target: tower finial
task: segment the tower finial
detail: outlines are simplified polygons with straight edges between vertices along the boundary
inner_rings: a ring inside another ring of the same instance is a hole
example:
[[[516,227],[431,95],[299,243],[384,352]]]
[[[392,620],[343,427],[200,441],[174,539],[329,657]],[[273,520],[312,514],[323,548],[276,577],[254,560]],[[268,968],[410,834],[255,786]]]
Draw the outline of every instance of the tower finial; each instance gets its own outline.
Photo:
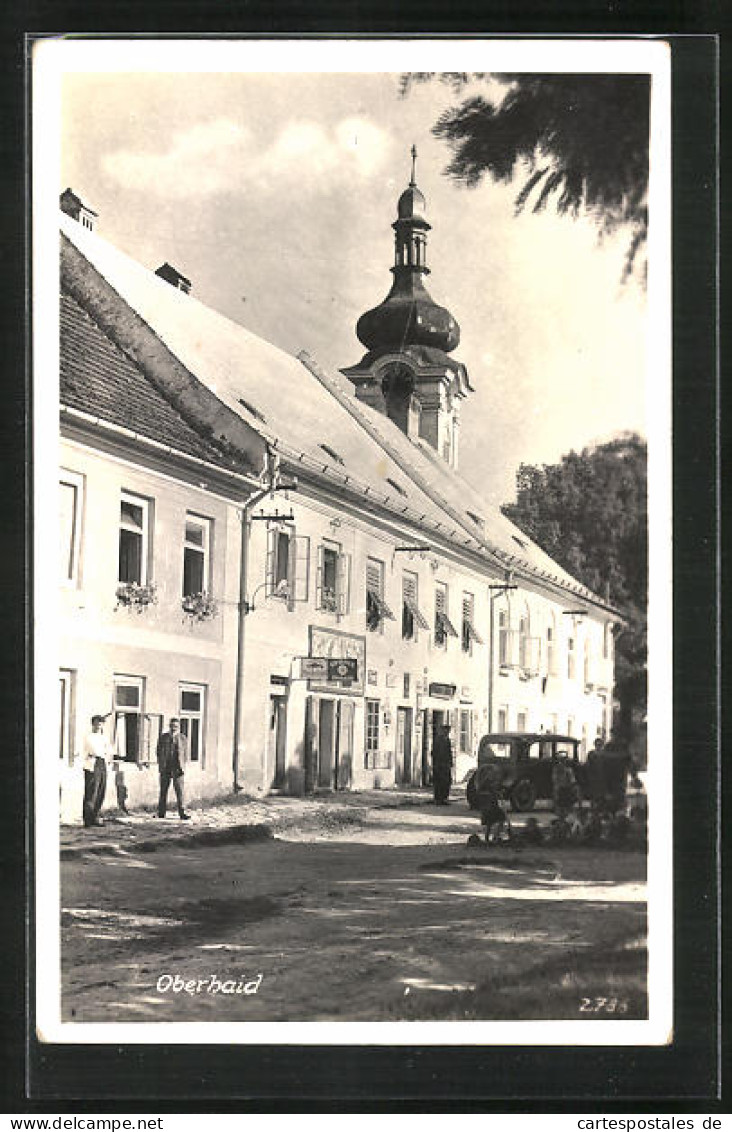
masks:
[[[415,178],[416,174],[416,163],[417,151],[416,146],[414,143],[411,148],[412,164],[412,170],[410,184],[412,186],[416,186],[416,182]]]

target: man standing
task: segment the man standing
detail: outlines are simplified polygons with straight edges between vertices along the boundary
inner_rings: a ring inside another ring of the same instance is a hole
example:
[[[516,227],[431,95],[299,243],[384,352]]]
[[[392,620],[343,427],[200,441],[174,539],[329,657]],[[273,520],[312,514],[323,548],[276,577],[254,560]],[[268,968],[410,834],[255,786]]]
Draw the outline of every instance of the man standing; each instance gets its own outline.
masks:
[[[104,825],[99,816],[104,800],[106,788],[107,772],[108,745],[103,732],[104,724],[104,716],[94,715],[91,719],[91,731],[85,736],[83,761],[84,775],[83,822],[85,827]]]
[[[182,765],[186,757],[186,739],[180,732],[180,726],[178,718],[171,718],[169,722],[169,730],[160,736],[157,746],[157,758],[159,767],[160,789],[158,808],[158,816],[163,819],[166,815],[169,787],[172,780],[176,798],[180,820],[189,820],[190,816],[184,809],[183,786],[182,780],[184,773]]]
[[[438,805],[447,805],[451,782],[451,775],[453,760],[452,748],[449,735],[449,724],[442,723],[438,727],[432,746],[432,763],[434,802]]]

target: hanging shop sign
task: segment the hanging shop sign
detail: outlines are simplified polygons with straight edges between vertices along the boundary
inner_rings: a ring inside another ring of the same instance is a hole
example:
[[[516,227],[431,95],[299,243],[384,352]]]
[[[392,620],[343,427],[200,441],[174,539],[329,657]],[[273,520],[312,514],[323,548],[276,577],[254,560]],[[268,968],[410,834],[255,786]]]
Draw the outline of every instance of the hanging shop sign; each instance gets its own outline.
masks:
[[[310,625],[309,630],[309,661],[318,662],[311,672],[306,672],[303,660],[302,676],[308,678],[308,690],[317,692],[363,696],[364,689],[365,659],[365,637]]]
[[[429,695],[432,697],[451,699],[455,694],[456,690],[456,685],[452,684],[440,683],[434,682],[429,684]]]
[[[301,669],[301,676],[310,680],[328,680],[328,659],[324,657],[300,657]]]

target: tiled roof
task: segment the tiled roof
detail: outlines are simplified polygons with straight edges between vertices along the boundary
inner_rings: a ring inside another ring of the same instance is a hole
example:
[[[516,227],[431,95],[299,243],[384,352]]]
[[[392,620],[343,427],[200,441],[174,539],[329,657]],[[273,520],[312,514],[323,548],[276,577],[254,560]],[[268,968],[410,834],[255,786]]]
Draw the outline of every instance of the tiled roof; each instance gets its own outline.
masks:
[[[78,303],[68,294],[62,293],[60,312],[60,400],[62,405],[91,415],[111,424],[125,428],[184,453],[230,469],[232,463],[218,449],[183,419],[179,413],[151,383],[139,367],[112,342]]]

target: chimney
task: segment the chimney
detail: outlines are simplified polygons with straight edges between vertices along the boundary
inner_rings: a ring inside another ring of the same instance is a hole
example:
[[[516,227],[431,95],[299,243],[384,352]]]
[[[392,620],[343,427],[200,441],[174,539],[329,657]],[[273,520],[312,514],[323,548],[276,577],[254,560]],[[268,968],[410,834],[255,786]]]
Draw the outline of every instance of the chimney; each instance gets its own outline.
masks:
[[[98,214],[88,205],[84,203],[81,199],[71,188],[67,188],[60,196],[60,206],[62,211],[78,222],[88,230],[93,231]]]
[[[191,281],[169,263],[165,262],[154,273],[163,279],[177,289],[181,290],[186,294],[190,293],[191,287]]]

